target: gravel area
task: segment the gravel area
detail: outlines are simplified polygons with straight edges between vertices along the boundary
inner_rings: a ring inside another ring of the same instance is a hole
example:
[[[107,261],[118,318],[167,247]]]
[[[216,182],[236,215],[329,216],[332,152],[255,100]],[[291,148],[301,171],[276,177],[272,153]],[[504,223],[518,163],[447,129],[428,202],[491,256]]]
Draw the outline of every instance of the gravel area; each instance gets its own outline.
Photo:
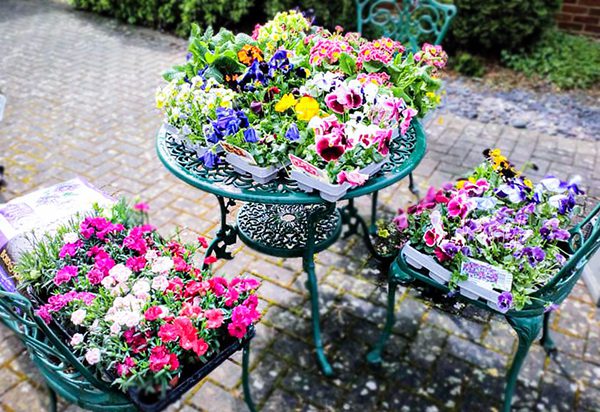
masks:
[[[510,90],[495,90],[482,83],[475,82],[462,77],[448,78],[445,85],[447,95],[442,110],[460,116],[486,123],[506,124],[518,128],[525,128],[539,131],[549,135],[586,140],[600,140],[600,97],[595,97],[580,91],[559,93],[553,92],[541,92],[528,89],[514,88]]]

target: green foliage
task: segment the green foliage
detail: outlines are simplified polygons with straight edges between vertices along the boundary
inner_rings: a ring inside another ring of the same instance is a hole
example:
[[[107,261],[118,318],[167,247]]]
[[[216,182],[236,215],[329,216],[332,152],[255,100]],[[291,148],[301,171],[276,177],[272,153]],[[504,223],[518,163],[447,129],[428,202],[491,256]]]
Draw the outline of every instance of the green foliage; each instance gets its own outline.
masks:
[[[192,23],[197,23],[203,26],[211,25],[220,26],[240,22],[254,4],[254,0],[70,0],[75,7],[101,14],[115,17],[131,24],[138,24],[175,32],[179,35],[188,36]]]
[[[457,49],[462,49],[477,54],[487,53],[492,54],[497,54],[502,50],[514,50],[529,44],[537,39],[543,30],[554,24],[554,15],[560,6],[561,0],[506,0],[502,1],[492,0],[452,0],[459,11],[450,28],[451,35],[448,44]]]
[[[550,30],[529,50],[522,49],[513,53],[506,51],[502,53],[502,60],[504,64],[513,69],[521,72],[530,77],[534,76],[543,78],[564,89],[579,88],[589,88],[600,81],[600,43],[586,37],[571,35],[555,30]]]
[[[306,11],[310,10],[314,11],[315,20],[315,24],[331,29],[338,25],[342,26],[346,30],[354,30],[356,27],[356,12],[354,0],[334,0],[330,1],[316,0],[264,0],[264,8],[269,18],[273,16],[280,11],[291,9],[298,7],[301,11]]]
[[[485,68],[483,59],[477,56],[472,55],[466,52],[461,52],[454,58],[449,59],[451,64],[452,64],[452,68],[458,72],[464,75],[474,77],[482,77],[485,73],[486,69]]]

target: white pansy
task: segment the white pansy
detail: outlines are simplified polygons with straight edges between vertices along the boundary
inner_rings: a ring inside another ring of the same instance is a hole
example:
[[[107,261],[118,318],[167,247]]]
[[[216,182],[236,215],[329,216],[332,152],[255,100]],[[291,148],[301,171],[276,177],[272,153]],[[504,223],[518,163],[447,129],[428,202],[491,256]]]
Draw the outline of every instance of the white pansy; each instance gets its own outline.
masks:
[[[88,350],[85,355],[85,358],[88,363],[88,364],[93,365],[99,362],[101,358],[101,354],[99,349],[95,348]]]
[[[78,309],[72,313],[71,318],[70,318],[72,323],[76,325],[81,325],[83,322],[87,313],[86,310],[82,309]]]
[[[83,342],[84,337],[83,335],[79,333],[75,333],[72,337],[70,342],[71,346],[74,346],[79,344]]]
[[[62,239],[64,243],[76,243],[79,239],[79,237],[77,233],[73,232],[69,232],[64,234]]]
[[[168,272],[172,269],[174,265],[173,261],[170,257],[166,256],[162,256],[158,258],[153,262],[151,269],[153,272],[162,274]]]

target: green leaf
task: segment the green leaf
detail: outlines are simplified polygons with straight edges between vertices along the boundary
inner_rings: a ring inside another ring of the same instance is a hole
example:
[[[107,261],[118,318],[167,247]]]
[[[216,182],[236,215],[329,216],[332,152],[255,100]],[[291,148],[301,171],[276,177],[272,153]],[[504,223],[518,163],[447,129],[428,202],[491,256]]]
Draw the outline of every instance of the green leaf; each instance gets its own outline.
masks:
[[[346,74],[350,76],[354,75],[356,73],[357,69],[356,63],[354,59],[348,54],[346,53],[342,53],[339,59],[339,61],[340,69]]]
[[[205,60],[208,64],[212,64],[215,61],[216,57],[216,53],[212,53],[209,51],[208,51],[204,54],[204,58]]]
[[[370,73],[374,73],[380,71],[383,66],[383,63],[379,61],[367,61],[363,63],[363,67]]]

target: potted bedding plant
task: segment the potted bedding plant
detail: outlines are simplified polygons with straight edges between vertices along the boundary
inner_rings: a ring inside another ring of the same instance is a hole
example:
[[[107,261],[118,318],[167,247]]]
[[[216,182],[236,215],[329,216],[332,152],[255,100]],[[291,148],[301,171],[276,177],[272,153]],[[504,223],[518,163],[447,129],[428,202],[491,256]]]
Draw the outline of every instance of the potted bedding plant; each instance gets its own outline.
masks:
[[[260,317],[255,292],[260,283],[255,279],[237,277],[230,279],[214,275],[208,266],[216,260],[201,253],[207,242],[201,237],[196,244],[182,244],[177,238],[167,239],[160,236],[146,221],[147,205],[141,204],[131,207],[122,201],[110,206],[96,209],[93,213],[77,219],[40,239],[32,250],[22,255],[16,267],[22,292],[31,297],[37,306],[36,314],[49,324],[81,360],[102,379],[121,388],[141,410],[160,410],[175,400],[239,348],[243,341],[252,337],[253,325]]]
[[[315,25],[298,11],[281,12],[264,25],[257,25],[251,36],[242,33],[236,35],[224,29],[215,34],[210,28],[203,32],[196,26],[192,31],[187,62],[164,73],[168,84],[157,92],[157,102],[164,111],[168,122],[180,130],[179,136],[194,141],[203,139],[224,149],[226,159],[237,171],[250,173],[260,183],[275,178],[279,169],[291,164],[292,176],[307,190],[319,189],[326,199],[335,200],[344,195],[348,188],[361,185],[387,161],[390,146],[407,132],[414,118],[423,116],[440,102],[435,92],[440,88],[439,72],[445,65],[446,55],[439,46],[424,45],[423,50],[415,54],[407,53],[399,42],[386,38],[369,41],[356,33],[344,33],[341,27],[332,32]],[[217,91],[228,90],[225,100],[214,100],[214,104],[195,104],[194,100],[205,101],[214,88],[204,89],[202,85],[209,81]],[[214,167],[218,161],[215,149],[203,152],[203,162],[208,167]],[[203,117],[192,114],[197,106],[207,114]],[[198,88],[193,93],[186,93],[189,88]]]
[[[421,201],[405,210],[401,209],[391,223],[380,224],[379,231],[387,241],[386,248],[393,244],[400,248],[408,264],[418,269],[425,268],[433,279],[454,289],[471,299],[483,299],[492,307],[502,312],[512,309],[519,310],[532,301],[532,294],[547,283],[568,259],[564,242],[569,242],[572,216],[578,213],[577,197],[583,193],[575,181],[567,182],[550,175],[536,184],[521,174],[498,149],[485,151],[487,159],[465,179],[443,185],[438,191],[432,187]]]

